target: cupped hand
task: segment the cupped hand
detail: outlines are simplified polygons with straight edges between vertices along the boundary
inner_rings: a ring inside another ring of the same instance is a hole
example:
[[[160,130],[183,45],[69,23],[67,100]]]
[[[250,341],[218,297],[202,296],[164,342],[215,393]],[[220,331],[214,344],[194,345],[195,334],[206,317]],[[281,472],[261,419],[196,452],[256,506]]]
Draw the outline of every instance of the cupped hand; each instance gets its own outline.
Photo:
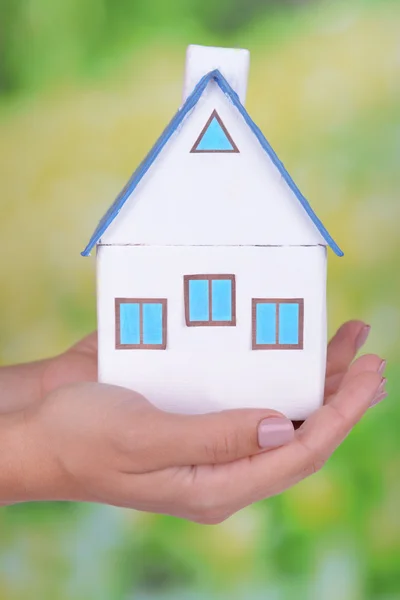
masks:
[[[40,388],[46,392],[41,402],[33,402],[20,411],[23,416],[13,428],[12,448],[21,466],[18,485],[7,502],[30,500],[69,500],[99,502],[177,516],[203,523],[218,523],[247,505],[279,493],[320,469],[371,405],[384,394],[383,362],[377,355],[365,355],[352,362],[367,331],[363,322],[353,321],[342,326],[329,345],[325,403],[295,431],[291,423],[275,410],[235,410],[203,415],[178,415],[160,411],[138,394],[123,388],[82,381],[95,376],[96,338],[90,338],[47,364],[43,371]]]

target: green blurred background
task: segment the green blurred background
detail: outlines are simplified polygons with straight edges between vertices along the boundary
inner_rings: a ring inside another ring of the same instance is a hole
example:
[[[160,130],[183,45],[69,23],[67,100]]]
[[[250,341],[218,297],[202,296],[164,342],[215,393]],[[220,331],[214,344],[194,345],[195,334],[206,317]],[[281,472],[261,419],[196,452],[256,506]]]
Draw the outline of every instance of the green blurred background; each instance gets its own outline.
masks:
[[[0,600],[287,600],[396,600],[400,598],[400,236],[400,2],[396,1],[172,0],[0,0],[0,171],[1,193],[0,248],[0,361],[4,364],[36,359],[59,352],[95,327],[95,262],[79,255],[96,223],[180,104],[186,46],[192,43],[250,48],[252,60],[247,107],[345,253],[343,260],[329,254],[329,331],[354,315],[373,325],[367,349],[388,358],[388,399],[369,412],[322,472],[281,496],[248,508],[217,527],[199,526],[175,519],[100,506],[67,503],[24,505],[0,510]]]

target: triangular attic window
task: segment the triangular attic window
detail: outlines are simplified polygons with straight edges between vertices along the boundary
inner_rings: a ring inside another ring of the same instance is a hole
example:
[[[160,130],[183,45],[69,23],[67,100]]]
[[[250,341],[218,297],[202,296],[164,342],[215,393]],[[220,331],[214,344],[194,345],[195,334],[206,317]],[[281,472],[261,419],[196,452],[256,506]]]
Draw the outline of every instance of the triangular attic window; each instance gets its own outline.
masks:
[[[235,143],[228,132],[216,110],[214,110],[200,134],[191,150],[191,153],[238,153],[239,151]]]

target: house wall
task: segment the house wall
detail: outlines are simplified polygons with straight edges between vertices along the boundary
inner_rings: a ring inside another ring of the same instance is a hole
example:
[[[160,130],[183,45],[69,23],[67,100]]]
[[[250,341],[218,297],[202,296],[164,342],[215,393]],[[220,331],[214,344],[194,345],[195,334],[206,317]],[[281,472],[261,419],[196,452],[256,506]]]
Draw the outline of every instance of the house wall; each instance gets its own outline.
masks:
[[[186,412],[201,412],[239,407],[268,407],[280,410],[292,419],[303,419],[322,402],[326,355],[326,248],[321,246],[307,247],[170,247],[98,246],[99,376],[101,381],[135,389],[156,405],[167,410]],[[236,274],[237,327],[189,327],[185,326],[183,276],[187,274],[212,274]],[[114,301],[116,297],[133,298],[166,298],[168,302],[168,342],[166,350],[115,350],[115,312]],[[251,301],[252,297],[269,298],[304,298],[304,350],[252,350]]]
[[[210,245],[308,245],[325,244],[318,230],[259,143],[236,108],[215,83],[211,82],[193,110],[188,114],[181,125],[168,142],[155,162],[102,237],[102,244]],[[217,110],[240,152],[236,153],[190,153],[191,149],[213,110]],[[135,144],[134,140],[127,140],[127,144]]]

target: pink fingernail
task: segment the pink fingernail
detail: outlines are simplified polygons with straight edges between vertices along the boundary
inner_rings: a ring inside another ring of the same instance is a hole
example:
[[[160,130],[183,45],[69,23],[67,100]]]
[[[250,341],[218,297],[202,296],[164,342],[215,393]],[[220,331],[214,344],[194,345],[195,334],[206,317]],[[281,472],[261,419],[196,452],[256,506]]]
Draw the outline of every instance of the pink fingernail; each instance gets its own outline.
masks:
[[[370,332],[371,328],[368,324],[362,328],[356,340],[356,348],[358,352],[366,342]]]
[[[376,396],[372,403],[371,403],[370,407],[372,407],[376,405],[386,398],[388,395],[389,394],[385,391]]]
[[[382,380],[377,390],[376,395],[377,396],[381,394],[381,393],[385,391],[385,389],[384,389],[387,382],[387,380],[386,378],[382,378]]]
[[[382,361],[379,367],[378,372],[381,376],[385,370],[387,362],[386,360],[382,360]]]
[[[258,443],[261,449],[271,448],[275,448],[286,444],[292,441],[294,437],[294,428],[292,423],[289,419],[277,417],[269,417],[260,422],[258,429]]]

